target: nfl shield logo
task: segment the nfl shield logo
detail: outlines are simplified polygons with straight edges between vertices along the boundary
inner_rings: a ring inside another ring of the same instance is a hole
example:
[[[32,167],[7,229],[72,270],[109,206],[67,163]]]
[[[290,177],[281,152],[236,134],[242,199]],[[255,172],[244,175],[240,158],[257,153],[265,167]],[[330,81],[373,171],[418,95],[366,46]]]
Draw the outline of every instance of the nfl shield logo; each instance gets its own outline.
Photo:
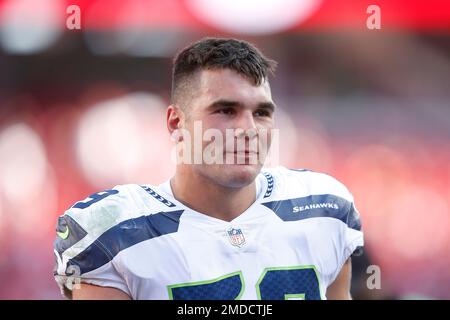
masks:
[[[239,228],[233,228],[233,227],[227,230],[228,237],[232,245],[239,247],[240,247],[245,244],[245,240],[244,235],[241,229]]]

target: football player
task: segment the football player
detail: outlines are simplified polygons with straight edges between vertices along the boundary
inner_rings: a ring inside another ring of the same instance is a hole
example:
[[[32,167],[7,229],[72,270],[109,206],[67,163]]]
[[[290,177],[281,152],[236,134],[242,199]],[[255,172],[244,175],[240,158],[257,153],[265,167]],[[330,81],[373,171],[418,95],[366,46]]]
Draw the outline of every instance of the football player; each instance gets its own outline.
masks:
[[[274,71],[276,63],[266,57],[250,43],[234,39],[205,38],[183,49],[174,59],[171,99],[171,104],[167,109],[167,127],[184,157],[177,162],[175,175],[160,185],[122,185],[94,194],[75,204],[59,217],[54,248],[57,263],[55,277],[63,293],[74,299],[318,299],[350,299],[351,255],[363,245],[363,233],[352,195],[343,184],[327,174],[303,170],[293,170],[282,167],[262,168],[271,143],[274,114],[277,108],[273,100],[268,77]],[[224,142],[214,145],[214,152],[206,152],[212,140],[219,140],[220,136],[226,137]],[[202,143],[197,150],[191,146],[200,134]],[[206,132],[213,132],[214,139],[203,139]],[[207,154],[214,158],[207,161],[200,156]]]

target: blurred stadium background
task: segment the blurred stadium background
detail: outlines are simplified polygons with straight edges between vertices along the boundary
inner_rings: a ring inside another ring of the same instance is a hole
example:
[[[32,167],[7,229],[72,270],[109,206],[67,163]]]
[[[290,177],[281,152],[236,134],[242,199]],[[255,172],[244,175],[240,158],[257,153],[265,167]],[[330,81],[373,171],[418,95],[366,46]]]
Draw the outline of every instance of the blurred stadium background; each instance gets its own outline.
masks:
[[[95,0],[0,0],[0,299],[60,299],[59,291],[53,279],[53,243],[56,218],[75,202],[94,192],[125,182],[160,184],[174,172],[170,160],[171,142],[165,128],[165,109],[169,98],[171,58],[178,49],[204,36],[233,36],[251,41],[280,63],[277,74],[272,81],[273,94],[280,109],[276,118],[281,131],[281,164],[294,168],[307,168],[332,174],[346,184],[353,193],[362,216],[366,243],[365,255],[354,259],[353,296],[367,299],[450,298],[450,1],[441,0],[419,1],[257,0],[236,1],[224,0],[143,1]],[[369,264],[380,265],[382,290],[367,290],[365,270]],[[66,7],[75,3],[81,10],[81,30],[67,30],[66,25]],[[367,7],[371,4],[380,5],[382,30],[366,29]]]

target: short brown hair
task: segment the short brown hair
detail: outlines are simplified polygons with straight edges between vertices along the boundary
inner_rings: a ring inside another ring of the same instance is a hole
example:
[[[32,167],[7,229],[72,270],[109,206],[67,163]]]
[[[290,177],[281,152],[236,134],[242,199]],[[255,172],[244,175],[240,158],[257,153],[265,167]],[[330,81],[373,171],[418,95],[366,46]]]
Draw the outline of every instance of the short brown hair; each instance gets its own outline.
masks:
[[[273,74],[276,68],[277,62],[267,58],[253,45],[245,41],[229,38],[204,38],[197,42],[190,45],[179,52],[174,59],[172,75],[172,82],[171,99],[172,103],[177,104],[181,96],[185,96],[189,86],[190,80],[195,73],[202,69],[231,69],[248,78],[256,85],[260,84],[267,78],[269,73]]]

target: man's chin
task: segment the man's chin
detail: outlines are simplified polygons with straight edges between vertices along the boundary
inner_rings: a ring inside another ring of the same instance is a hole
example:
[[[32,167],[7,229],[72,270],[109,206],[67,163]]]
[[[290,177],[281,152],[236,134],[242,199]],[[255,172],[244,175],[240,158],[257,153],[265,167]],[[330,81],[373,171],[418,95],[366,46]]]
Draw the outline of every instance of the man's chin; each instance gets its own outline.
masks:
[[[234,165],[224,165],[223,170],[227,170],[226,171],[227,176],[232,184],[236,187],[242,187],[246,186],[254,181],[256,177],[259,173],[261,169],[261,165],[232,164]]]

